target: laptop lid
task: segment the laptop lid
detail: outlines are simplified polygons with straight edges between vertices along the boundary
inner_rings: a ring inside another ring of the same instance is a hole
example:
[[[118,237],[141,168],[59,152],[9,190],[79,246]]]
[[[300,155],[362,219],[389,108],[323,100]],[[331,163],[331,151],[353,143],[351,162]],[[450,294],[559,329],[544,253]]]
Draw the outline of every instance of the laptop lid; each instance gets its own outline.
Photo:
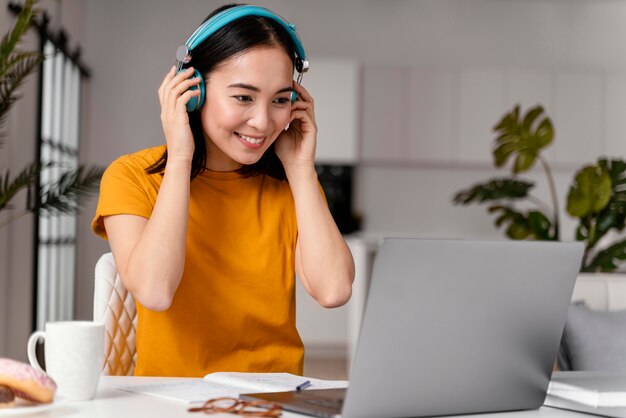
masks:
[[[543,404],[583,252],[582,243],[511,241],[486,242],[401,239],[386,239],[377,254],[360,336],[350,375],[350,385],[344,400],[342,390],[309,390],[298,392],[241,395],[246,399],[260,399],[280,403],[285,409],[321,417],[368,418],[415,417],[532,409],[538,408]]]
[[[358,344],[350,375],[350,384],[341,414],[345,418],[411,417],[475,413],[539,408],[543,403],[583,252],[582,243],[523,241],[477,241],[385,239],[377,255]]]

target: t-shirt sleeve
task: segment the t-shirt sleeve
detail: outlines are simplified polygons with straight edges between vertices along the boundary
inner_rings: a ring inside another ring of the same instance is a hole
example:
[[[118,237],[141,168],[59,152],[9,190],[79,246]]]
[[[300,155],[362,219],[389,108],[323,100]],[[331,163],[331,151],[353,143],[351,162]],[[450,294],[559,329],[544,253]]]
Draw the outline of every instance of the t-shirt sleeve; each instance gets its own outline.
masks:
[[[325,191],[324,190],[321,183],[318,180],[318,186],[323,197],[327,205],[328,205],[328,202]]]
[[[141,216],[147,218],[151,216],[154,204],[150,197],[145,173],[141,167],[135,166],[122,158],[113,162],[106,170],[101,179],[99,200],[92,224],[92,231],[104,239],[108,239],[104,226],[104,217],[113,215],[126,214]]]

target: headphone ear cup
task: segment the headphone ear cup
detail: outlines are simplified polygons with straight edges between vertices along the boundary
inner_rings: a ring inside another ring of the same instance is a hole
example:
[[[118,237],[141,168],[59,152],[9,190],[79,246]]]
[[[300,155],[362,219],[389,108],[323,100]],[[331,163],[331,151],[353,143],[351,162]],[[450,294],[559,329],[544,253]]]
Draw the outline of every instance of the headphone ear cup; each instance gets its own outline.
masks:
[[[203,106],[205,99],[205,85],[204,80],[202,76],[198,70],[194,70],[194,73],[193,77],[198,77],[200,80],[199,84],[191,87],[190,86],[190,90],[200,90],[200,95],[192,97],[187,103],[186,106],[187,112],[192,112],[198,110]]]
[[[293,104],[296,101],[298,96],[295,90],[292,90],[291,93],[290,98],[290,100]]]

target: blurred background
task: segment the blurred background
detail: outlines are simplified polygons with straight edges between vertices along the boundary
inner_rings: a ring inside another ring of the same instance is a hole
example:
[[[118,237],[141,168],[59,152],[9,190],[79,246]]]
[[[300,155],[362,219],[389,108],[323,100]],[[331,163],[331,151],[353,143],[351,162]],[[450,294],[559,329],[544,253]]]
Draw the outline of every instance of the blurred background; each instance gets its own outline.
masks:
[[[574,173],[581,165],[594,162],[600,155],[618,159],[626,157],[626,0],[501,0],[325,1],[279,0],[256,3],[273,9],[295,23],[312,66],[301,83],[315,96],[318,126],[318,173],[338,222],[350,241],[365,248],[365,264],[368,249],[382,237],[403,235],[444,238],[505,239],[482,207],[463,207],[452,204],[454,193],[476,182],[505,173],[494,170],[491,151],[495,135],[491,128],[518,103],[525,110],[540,103],[555,124],[555,142],[545,154],[552,166],[562,208],[562,240],[574,239],[574,223],[568,220],[562,205]],[[183,44],[205,17],[223,2],[188,0],[42,0],[38,5],[50,15],[50,31],[65,30],[70,51],[80,46],[80,61],[90,72],[80,80],[77,128],[79,162],[106,166],[120,155],[163,143],[156,90],[174,61],[176,48]],[[26,340],[37,324],[36,272],[32,216],[26,216],[0,230],[0,356],[25,360]],[[299,290],[298,321],[310,364],[327,363],[344,375],[350,343],[351,305],[328,311],[318,307]],[[88,200],[76,220],[75,259],[71,267],[73,300],[65,302],[70,318],[91,319],[93,302],[93,268],[100,255],[109,251],[108,245],[89,230],[97,199]],[[35,158],[38,129],[38,76],[30,76],[7,122],[8,139],[0,152],[0,167],[19,168]],[[536,195],[548,202],[550,197],[542,172],[537,168],[526,177],[537,181]],[[2,0],[0,10],[0,27],[4,33],[16,19]],[[38,48],[38,35],[33,30],[26,38],[25,47]]]

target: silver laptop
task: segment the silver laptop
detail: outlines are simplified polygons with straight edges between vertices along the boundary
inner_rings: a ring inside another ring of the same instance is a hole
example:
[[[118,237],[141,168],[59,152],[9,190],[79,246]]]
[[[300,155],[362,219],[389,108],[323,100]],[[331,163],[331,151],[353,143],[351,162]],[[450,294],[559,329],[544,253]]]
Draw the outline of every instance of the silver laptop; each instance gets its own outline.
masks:
[[[262,399],[279,403],[287,410],[321,417],[366,418],[415,417],[536,409],[543,404],[583,252],[583,244],[533,241],[477,241],[386,239],[377,255],[357,349],[350,375],[350,387],[346,390],[328,390],[242,395],[248,399]]]

